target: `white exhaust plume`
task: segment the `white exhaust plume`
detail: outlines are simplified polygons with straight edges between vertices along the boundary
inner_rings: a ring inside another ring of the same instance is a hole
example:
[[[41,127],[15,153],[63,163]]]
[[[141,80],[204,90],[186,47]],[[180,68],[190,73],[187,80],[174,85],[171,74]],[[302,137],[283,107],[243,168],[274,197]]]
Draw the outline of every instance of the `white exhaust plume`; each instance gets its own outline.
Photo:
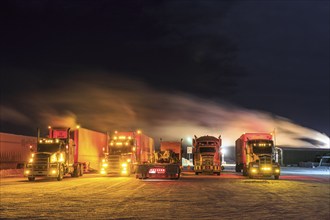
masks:
[[[208,135],[221,136],[223,140],[223,146],[235,146],[235,140],[244,132],[275,132],[276,145],[291,147],[329,148],[329,137],[317,131],[296,124],[287,119],[272,115],[271,113],[249,110],[231,104],[215,102],[179,93],[170,93],[160,92],[147,86],[139,81],[125,79],[118,77],[110,77],[106,75],[94,75],[92,77],[80,77],[80,82],[65,84],[46,93],[40,93],[39,97],[34,94],[22,94],[22,98],[28,101],[27,106],[31,111],[29,117],[34,118],[36,122],[53,126],[62,126],[73,127],[79,124],[83,127],[100,131],[129,130],[142,129],[143,132],[157,140],[161,137],[165,140],[177,140],[195,136]],[[26,97],[35,97],[32,99],[26,99]]]

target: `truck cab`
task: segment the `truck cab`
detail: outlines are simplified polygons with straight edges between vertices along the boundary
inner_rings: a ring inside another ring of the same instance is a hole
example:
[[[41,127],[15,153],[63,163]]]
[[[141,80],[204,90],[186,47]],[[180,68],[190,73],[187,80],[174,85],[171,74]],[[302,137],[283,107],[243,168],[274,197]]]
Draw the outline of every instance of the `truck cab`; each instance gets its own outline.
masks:
[[[68,145],[66,140],[62,140],[57,138],[39,138],[36,151],[31,153],[31,157],[25,167],[24,174],[28,179],[30,181],[34,181],[36,176],[44,176],[52,178],[56,178],[58,181],[62,180],[64,175],[66,172],[66,168],[64,164],[68,162],[69,158]]]
[[[145,135],[139,130],[131,132],[120,132],[116,131],[111,135],[109,135],[108,147],[104,150],[104,158],[102,161],[101,169],[100,173],[103,175],[114,174],[118,174],[124,176],[128,176],[131,174],[135,173],[138,165],[149,161],[152,153],[154,150],[154,144],[153,139]]]
[[[74,160],[75,146],[73,141],[70,137],[70,128],[62,128],[60,129],[50,129],[49,136],[45,138],[41,138],[39,128],[38,131],[37,145],[36,149],[31,149],[31,157],[28,162],[25,166],[24,171],[24,176],[28,178],[29,181],[34,181],[36,177],[44,177],[55,178],[60,182],[65,174],[69,173],[73,176],[83,176],[83,169],[82,165],[74,166]]]
[[[193,156],[195,173],[196,175],[203,174],[215,174],[220,175],[222,170],[221,165],[221,137],[217,138],[212,136],[204,136],[197,138],[195,135],[195,139],[193,141],[194,148],[193,150],[194,158]]]
[[[280,173],[280,164],[276,160],[276,149],[274,143],[270,134],[257,134],[249,133],[241,136],[236,142],[236,172],[241,172],[243,169],[243,175],[252,178],[260,176],[274,176],[275,179],[279,179]]]

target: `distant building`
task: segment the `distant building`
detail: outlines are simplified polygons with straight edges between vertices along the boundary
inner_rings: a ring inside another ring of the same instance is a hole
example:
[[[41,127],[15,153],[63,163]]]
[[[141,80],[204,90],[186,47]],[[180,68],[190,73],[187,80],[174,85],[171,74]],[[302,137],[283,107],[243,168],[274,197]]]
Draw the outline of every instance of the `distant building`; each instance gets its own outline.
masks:
[[[282,151],[282,152],[279,156],[279,160],[282,164],[282,166],[286,166],[290,165],[299,166],[299,163],[304,162],[313,162],[317,165],[320,161],[322,156],[329,155],[330,155],[330,149],[314,148],[300,148],[292,147],[278,146]]]

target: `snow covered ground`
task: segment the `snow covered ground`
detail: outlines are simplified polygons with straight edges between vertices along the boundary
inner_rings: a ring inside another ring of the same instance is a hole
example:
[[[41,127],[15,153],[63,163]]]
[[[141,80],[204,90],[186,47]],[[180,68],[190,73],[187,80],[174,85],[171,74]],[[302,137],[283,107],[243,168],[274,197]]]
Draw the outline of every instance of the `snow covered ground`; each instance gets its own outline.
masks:
[[[274,219],[330,219],[330,175],[321,173],[311,174],[298,168],[284,168],[280,180],[274,180],[270,178],[249,179],[227,168],[220,176],[195,175],[191,172],[185,172],[180,180],[138,180],[133,177],[118,177],[114,176],[102,177],[97,174],[88,174],[78,178],[67,177],[60,181],[45,179],[38,179],[34,182],[28,182],[26,178],[20,177],[1,178],[1,196],[0,219],[7,219],[138,219]]]

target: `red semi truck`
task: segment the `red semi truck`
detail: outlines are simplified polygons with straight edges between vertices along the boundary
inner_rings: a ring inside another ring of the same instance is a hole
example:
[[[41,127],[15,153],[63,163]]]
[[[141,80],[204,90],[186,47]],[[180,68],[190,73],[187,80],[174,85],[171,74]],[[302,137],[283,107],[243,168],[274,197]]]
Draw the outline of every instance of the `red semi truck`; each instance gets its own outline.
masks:
[[[222,155],[221,152],[221,135],[217,138],[213,136],[209,136],[209,135],[199,137],[198,139],[196,135],[195,134],[195,138],[193,140],[194,167],[195,173],[196,175],[201,174],[218,174],[216,175],[220,176],[222,168],[221,167],[222,160],[221,162]]]
[[[151,178],[164,178],[179,179],[181,174],[181,170],[182,148],[182,141],[160,141],[160,151],[154,152],[154,156],[152,158],[152,162],[148,164],[142,164],[138,165],[137,173],[136,174],[136,178],[142,179]]]
[[[102,157],[102,148],[107,144],[107,137],[106,133],[94,131],[83,128],[79,128],[72,130],[69,128],[53,128],[49,127],[49,136],[41,139],[39,128],[38,133],[37,144],[36,149],[32,149],[31,157],[27,164],[25,165],[24,174],[27,177],[29,181],[34,181],[36,177],[45,177],[56,178],[58,181],[62,180],[64,175],[69,174],[73,177],[82,176],[84,172],[99,170]]]
[[[139,129],[138,131],[124,132],[119,132],[115,131],[113,135],[109,135],[109,142],[107,146],[104,150],[104,157],[102,161],[102,166],[100,172],[102,175],[113,174],[117,174],[127,176],[131,174],[136,172],[137,164],[150,163],[152,155],[154,151],[154,140],[141,132]]]
[[[274,176],[275,179],[279,179],[280,173],[280,166],[277,161],[276,153],[276,149],[274,145],[273,137],[271,133],[245,133],[240,136],[235,142],[236,162],[236,166],[235,168],[236,172],[241,172],[243,169],[243,175],[252,178],[258,176]]]

